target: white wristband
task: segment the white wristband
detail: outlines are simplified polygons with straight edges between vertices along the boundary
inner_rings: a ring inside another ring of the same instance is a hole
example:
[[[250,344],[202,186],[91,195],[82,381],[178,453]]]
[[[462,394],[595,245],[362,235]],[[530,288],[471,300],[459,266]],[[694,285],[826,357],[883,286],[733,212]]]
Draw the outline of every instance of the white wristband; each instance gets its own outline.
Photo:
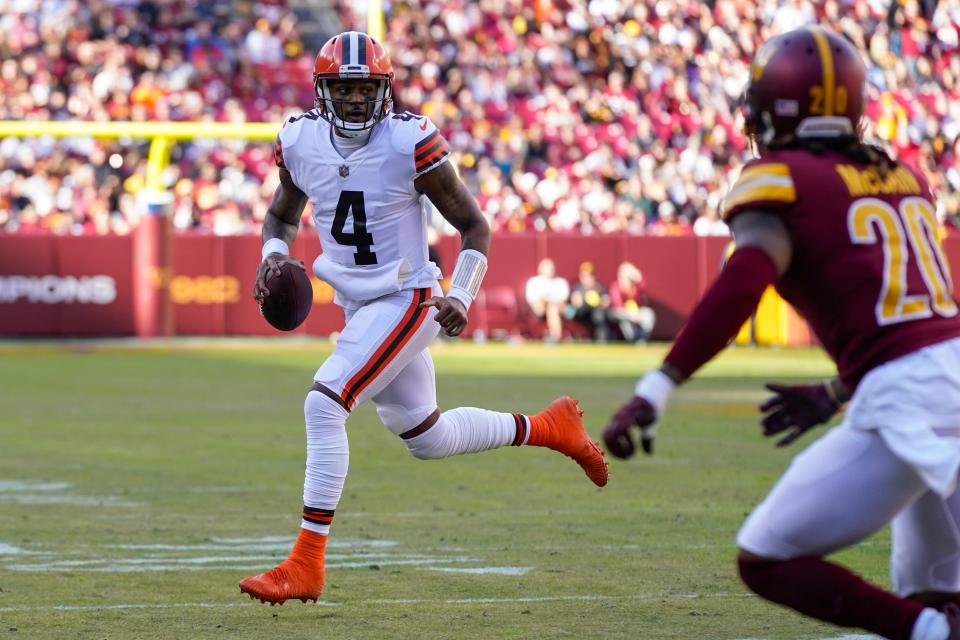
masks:
[[[467,291],[461,288],[451,286],[446,295],[449,298],[455,299],[461,302],[464,306],[465,310],[469,310],[473,300]]]
[[[481,283],[487,269],[487,257],[479,251],[468,249],[460,252],[451,279],[451,286],[446,296],[459,300],[468,309],[478,293]]]
[[[665,411],[668,400],[676,386],[674,381],[658,369],[649,372],[642,377],[638,382],[635,388],[635,395],[644,397],[653,405],[657,413],[658,419],[662,417]]]
[[[262,260],[266,258],[270,253],[280,253],[284,255],[289,255],[289,246],[282,240],[278,238],[271,238],[263,244],[262,251]]]

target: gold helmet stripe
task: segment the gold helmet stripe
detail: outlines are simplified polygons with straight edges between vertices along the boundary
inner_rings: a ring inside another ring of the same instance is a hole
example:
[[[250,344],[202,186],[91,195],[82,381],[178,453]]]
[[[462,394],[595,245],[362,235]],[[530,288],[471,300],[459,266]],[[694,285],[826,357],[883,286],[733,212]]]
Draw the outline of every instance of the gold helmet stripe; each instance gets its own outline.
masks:
[[[815,27],[809,29],[815,40],[817,45],[822,69],[824,98],[823,109],[825,116],[831,116],[835,115],[835,68],[829,42],[825,34],[820,28]]]

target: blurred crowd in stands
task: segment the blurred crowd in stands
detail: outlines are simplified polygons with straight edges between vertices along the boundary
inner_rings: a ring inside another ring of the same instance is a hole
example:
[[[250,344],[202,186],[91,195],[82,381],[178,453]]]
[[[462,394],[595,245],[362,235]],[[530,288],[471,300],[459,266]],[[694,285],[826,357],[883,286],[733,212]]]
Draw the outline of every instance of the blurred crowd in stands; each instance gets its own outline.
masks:
[[[531,315],[543,322],[545,331],[542,336],[545,342],[556,343],[570,336],[569,326],[564,327],[564,319],[582,326],[583,335],[603,344],[613,339],[643,345],[650,336],[656,321],[656,314],[649,304],[647,284],[641,271],[631,262],[623,262],[618,266],[615,279],[608,287],[603,285],[592,262],[582,262],[578,269],[577,279],[572,288],[565,278],[557,274],[553,260],[545,258],[539,262],[536,274],[525,283],[524,300]]]
[[[0,116],[6,120],[108,120],[151,121],[282,122],[286,113],[311,108],[312,55],[299,37],[297,21],[285,2],[196,0],[0,0]],[[142,198],[149,141],[37,138],[0,140],[0,228],[25,233],[48,230],[60,233],[128,233],[144,209]],[[174,195],[171,214],[176,227],[226,234],[256,231],[277,184],[271,142],[206,140],[176,145],[163,182]]]
[[[866,51],[869,65],[866,136],[926,173],[939,194],[938,213],[949,228],[960,228],[960,0],[532,0],[396,0],[387,4],[386,43],[396,66],[397,108],[428,114],[447,137],[459,169],[496,230],[545,230],[585,234],[619,232],[656,235],[726,235],[727,229],[718,216],[723,195],[750,152],[740,130],[738,108],[750,60],[760,42],[780,32],[818,21],[844,32]],[[0,115],[6,119],[275,121],[312,107],[312,50],[306,50],[289,3],[228,0],[0,0]],[[141,214],[147,143],[82,139],[0,139],[0,229],[17,232],[127,233]],[[176,228],[223,234],[257,231],[276,184],[270,143],[198,141],[177,146],[164,180],[173,193],[172,216]],[[366,22],[352,2],[337,3],[344,27],[364,29]]]

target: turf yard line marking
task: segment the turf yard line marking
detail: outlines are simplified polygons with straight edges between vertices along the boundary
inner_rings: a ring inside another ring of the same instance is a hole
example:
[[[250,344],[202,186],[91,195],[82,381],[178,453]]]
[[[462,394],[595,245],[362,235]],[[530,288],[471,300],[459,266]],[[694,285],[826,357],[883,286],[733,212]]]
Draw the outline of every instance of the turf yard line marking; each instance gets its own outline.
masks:
[[[110,565],[99,567],[86,567],[80,568],[72,567],[37,565],[18,565],[14,564],[6,567],[10,571],[34,573],[49,573],[53,572],[66,573],[120,573],[143,572],[177,571],[258,571],[264,568],[262,564],[236,565],[198,566],[171,564],[143,565]]]
[[[69,561],[49,563],[25,564],[13,564],[5,566],[9,571],[43,573],[58,572],[124,573],[142,571],[212,571],[235,570],[250,571],[263,569],[263,564],[202,565],[183,563],[174,558],[149,560],[158,564],[133,563],[129,561],[125,564],[109,564],[107,560],[96,562],[106,566],[85,566],[74,564],[64,566],[64,562],[78,562],[89,563],[95,561]],[[481,558],[463,557],[451,557],[447,558],[419,558],[415,559],[367,558],[360,561],[332,562],[325,563],[328,568],[366,568],[372,565],[385,566],[413,566],[470,562],[479,562]],[[276,557],[270,556],[264,560],[275,561]],[[240,558],[240,560],[248,560],[251,558]]]
[[[116,496],[76,495],[68,493],[73,487],[72,483],[62,482],[36,482],[24,480],[0,480],[0,503],[8,503],[26,505],[40,505],[63,504],[74,506],[96,507],[101,506],[124,507],[137,507],[143,505]]]
[[[577,595],[540,596],[510,598],[413,599],[386,599],[352,600],[344,602],[318,601],[315,606],[390,605],[399,605],[403,606],[412,604],[431,605],[511,604],[563,601],[645,600],[658,600],[756,597],[752,594],[736,593],[716,593],[714,594],[654,594],[608,595],[593,594]],[[239,602],[217,603],[202,602],[198,603],[158,603],[94,605],[61,605],[10,607],[0,608],[0,613],[37,612],[45,611],[60,612],[136,609],[212,608],[264,606],[256,602]],[[825,640],[872,640],[872,636],[844,636]]]
[[[184,552],[197,551],[281,551],[286,554],[296,539],[292,537],[269,537],[265,538],[227,539],[212,538],[205,543],[178,545],[170,544],[118,544],[106,545],[107,548],[129,550],[152,551],[180,551]],[[328,548],[355,548],[359,547],[380,548],[388,548],[397,546],[399,542],[387,540],[340,539],[328,541]]]
[[[115,565],[149,565],[163,562],[181,564],[207,564],[221,562],[270,561],[284,558],[275,554],[266,555],[218,556],[183,557],[158,556],[143,558],[128,558],[73,560],[59,560],[31,565],[20,564],[15,566],[34,566],[71,568],[101,565],[108,563]],[[397,560],[416,562],[440,562],[444,561],[457,562],[476,561],[476,559],[464,556],[450,557],[439,557],[422,554],[385,554],[381,553],[369,554],[361,553],[357,554],[326,554],[327,561],[355,562],[389,562]]]
[[[162,544],[154,545],[119,544],[105,545],[106,548],[128,551],[163,552],[186,552],[209,551],[236,552],[265,552],[274,551],[285,554],[289,552],[293,540],[289,542],[229,546],[212,544],[182,545],[166,545]]]
[[[48,505],[61,504],[73,506],[96,507],[100,506],[121,507],[140,507],[141,503],[130,501],[114,496],[80,496],[49,494],[17,493],[0,494],[0,503],[8,503],[24,505]]]
[[[420,604],[505,604],[562,601],[637,600],[641,601],[658,600],[686,600],[706,598],[752,598],[757,596],[747,593],[716,593],[714,594],[649,594],[615,595],[586,594],[580,595],[548,596],[536,596],[512,598],[469,598],[436,600],[426,599],[401,599],[357,601],[351,601],[345,604],[401,605]]]
[[[19,480],[5,480],[0,482],[0,492],[18,492],[27,491],[31,492],[42,491],[63,491],[71,488],[73,484],[65,482],[35,482]]]
[[[212,485],[200,485],[187,488],[190,493],[221,493],[230,494],[267,491],[274,491],[283,490],[287,488],[282,486],[238,486],[226,485],[222,486]]]
[[[412,518],[416,519],[431,518],[465,518],[502,517],[502,512],[473,511],[469,512],[455,511],[433,511],[429,512],[406,512],[346,513],[337,517],[380,518],[387,520],[394,518]],[[585,514],[585,510],[551,510],[549,511],[531,511],[511,512],[511,518],[515,520],[525,518],[538,518],[564,516],[576,516]],[[177,524],[187,521],[214,521],[218,523],[222,521],[222,516],[215,513],[199,513],[183,514],[177,513],[176,518]],[[253,519],[260,522],[275,521],[288,521],[292,518],[289,512],[279,514],[257,514]],[[100,519],[121,519],[131,517],[120,515],[94,516]]]
[[[5,565],[9,571],[41,573],[61,572],[114,573],[173,571],[187,571],[262,570],[264,565],[274,564],[284,557],[293,541],[290,536],[254,538],[212,538],[203,543],[182,545],[162,544],[119,544],[105,545],[107,549],[119,550],[123,557],[116,557],[109,553],[103,553],[103,546],[89,544],[96,552],[82,552],[33,554],[40,557],[23,558],[20,553],[7,555],[19,561]],[[398,542],[389,540],[362,540],[345,538],[329,545],[330,552],[327,556],[327,566],[332,568],[365,569],[375,565],[392,566],[403,565],[419,568],[482,563],[484,559],[470,555],[465,549],[453,555],[447,553],[397,552]],[[24,550],[8,545],[10,549]]]
[[[333,562],[325,564],[327,567],[338,568],[360,568],[367,567],[372,564],[383,565],[409,565],[416,566],[422,564],[442,564],[472,562],[478,562],[483,559],[480,558],[462,556],[460,557],[438,558],[428,558],[413,560],[382,560],[358,562]]]
[[[502,512],[496,511],[472,511],[450,510],[434,510],[425,512],[414,511],[404,512],[364,512],[344,512],[344,516],[354,517],[409,518],[438,517],[502,517]],[[522,517],[566,516],[583,514],[585,510],[573,509],[547,509],[541,511],[527,510],[511,511],[511,518]]]
[[[504,575],[521,576],[527,574],[533,567],[485,567],[463,568],[433,567],[421,570],[450,573],[479,574],[489,574]]]
[[[93,570],[103,570],[105,565],[111,567],[136,566],[154,566],[167,565],[187,568],[191,565],[209,565],[219,563],[250,563],[275,562],[282,559],[284,555],[265,555],[183,557],[169,556],[156,556],[144,558],[112,558],[69,560],[49,560],[42,562],[24,562],[8,565],[8,569],[16,571]],[[482,559],[469,556],[436,556],[421,554],[359,554],[330,554],[326,556],[328,566],[348,567],[375,564],[428,564],[478,562]],[[216,570],[221,567],[209,567]]]
[[[46,555],[36,552],[30,552],[15,546],[0,542],[0,556],[9,555]]]
[[[291,536],[264,536],[260,537],[211,537],[209,541],[224,544],[242,544],[255,543],[276,542],[291,543],[295,538]]]
[[[286,554],[294,542],[295,537],[266,537],[264,538],[230,539],[210,538],[201,543],[189,544],[165,544],[161,543],[145,544],[136,544],[124,543],[100,545],[96,544],[88,544],[74,545],[79,547],[100,549],[104,548],[113,549],[161,552],[165,551],[184,552],[211,550],[229,552],[282,550]],[[328,542],[327,548],[345,548],[354,549],[359,547],[363,548],[382,549],[392,548],[400,545],[397,541],[342,538]]]
[[[205,603],[177,603],[133,604],[95,605],[60,605],[36,607],[12,607],[0,608],[0,613],[34,612],[43,611],[66,612],[77,612],[110,610],[165,609],[197,608],[208,609],[230,608],[264,606],[261,602],[252,602]],[[336,607],[341,605],[338,603],[319,601],[314,606]]]

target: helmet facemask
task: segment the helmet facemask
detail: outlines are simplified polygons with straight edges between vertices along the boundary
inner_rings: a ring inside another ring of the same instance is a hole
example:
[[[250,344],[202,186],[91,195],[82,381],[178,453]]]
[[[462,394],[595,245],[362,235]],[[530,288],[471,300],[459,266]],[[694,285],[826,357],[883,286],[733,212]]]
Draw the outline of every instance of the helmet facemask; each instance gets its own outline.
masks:
[[[316,77],[315,82],[315,105],[321,116],[342,132],[348,134],[352,132],[358,133],[370,129],[383,119],[392,107],[392,88],[389,78],[372,77],[368,74],[346,77],[342,73],[340,77]],[[360,102],[352,99],[334,99],[331,89],[331,83],[350,82],[372,82],[377,84],[376,93]],[[348,111],[353,109],[357,105],[363,105],[363,122],[351,121]]]
[[[743,133],[751,149],[758,154],[764,152],[775,137],[776,131],[769,113],[760,110],[753,104],[751,86],[748,85],[740,99],[740,106],[743,119]]]

